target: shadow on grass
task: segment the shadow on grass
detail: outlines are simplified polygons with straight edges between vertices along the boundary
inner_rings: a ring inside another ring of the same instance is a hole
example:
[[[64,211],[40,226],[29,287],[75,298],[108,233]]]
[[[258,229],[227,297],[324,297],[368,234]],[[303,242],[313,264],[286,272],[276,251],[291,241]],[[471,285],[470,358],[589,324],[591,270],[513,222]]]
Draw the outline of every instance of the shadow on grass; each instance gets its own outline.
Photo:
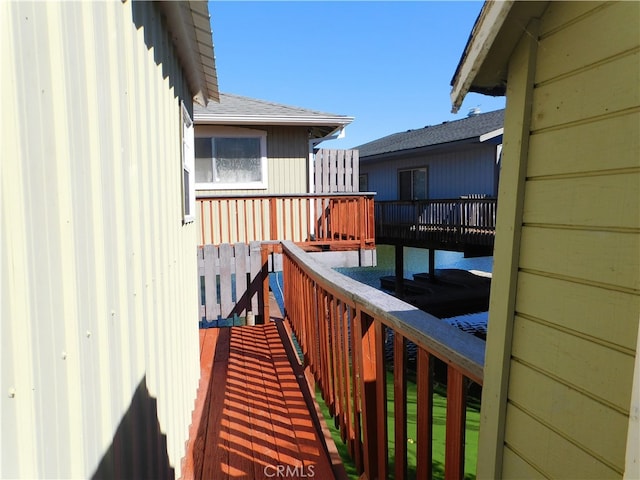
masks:
[[[444,479],[445,434],[446,430],[446,386],[438,384],[434,387],[433,404],[433,448],[432,479],[437,480]],[[466,428],[465,451],[465,480],[474,480],[476,468],[479,424],[480,416],[480,398],[471,395],[468,399]],[[416,479],[417,449],[416,439],[417,435],[417,388],[414,377],[407,380],[407,479]],[[321,392],[316,387],[316,397],[344,464],[347,474],[351,480],[357,480],[359,476],[355,464],[348,454],[347,447],[341,440],[340,433],[333,420],[322,398]],[[394,420],[394,400],[393,377],[392,373],[388,371],[386,380],[387,388],[387,407],[389,478],[394,478],[395,459]]]

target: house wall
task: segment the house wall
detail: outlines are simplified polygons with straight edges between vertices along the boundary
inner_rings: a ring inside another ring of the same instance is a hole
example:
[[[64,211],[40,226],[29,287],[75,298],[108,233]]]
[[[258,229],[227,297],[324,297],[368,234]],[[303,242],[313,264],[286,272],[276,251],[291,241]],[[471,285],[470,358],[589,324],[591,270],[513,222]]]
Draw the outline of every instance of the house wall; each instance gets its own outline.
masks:
[[[309,155],[308,132],[307,127],[269,126],[242,126],[246,128],[267,131],[268,182],[266,189],[252,190],[197,190],[197,197],[212,195],[240,195],[304,193],[308,192],[308,169]],[[195,136],[207,135],[214,126],[195,124]]]
[[[478,478],[619,478],[623,476],[640,308],[640,170],[638,162],[640,147],[640,62],[639,58],[640,4],[633,2],[602,4],[590,2],[551,2],[540,21],[537,42],[533,22],[510,58],[502,174],[500,189],[480,433]]]
[[[489,196],[495,196],[497,192],[496,145],[473,144],[468,146],[461,146],[438,150],[420,155],[410,155],[373,163],[361,160],[360,165],[360,174],[368,174],[368,190],[377,193],[375,201],[399,200],[398,185],[398,170],[410,168],[428,167],[428,196],[433,199],[454,198],[468,194],[485,194]]]
[[[182,225],[180,98],[185,98],[191,112],[188,90],[168,34],[153,2],[3,2],[0,6],[0,44],[2,60],[2,169],[0,210],[2,319],[1,478],[86,478],[96,474],[105,478],[168,477],[179,474],[199,377],[196,241],[195,224]]]

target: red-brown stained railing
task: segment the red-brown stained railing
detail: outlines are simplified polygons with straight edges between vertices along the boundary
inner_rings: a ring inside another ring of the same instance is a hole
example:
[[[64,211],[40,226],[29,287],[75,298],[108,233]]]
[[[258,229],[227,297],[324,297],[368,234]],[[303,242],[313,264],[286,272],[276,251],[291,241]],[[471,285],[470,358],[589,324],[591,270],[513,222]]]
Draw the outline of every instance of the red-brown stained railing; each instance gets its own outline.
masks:
[[[374,246],[375,231],[373,194],[351,193],[347,194],[337,193],[333,194],[230,196],[202,197],[197,199],[200,245],[275,240],[290,240],[299,245],[353,245],[362,248]]]
[[[346,277],[324,266],[291,242],[283,242],[284,301],[286,314],[299,341],[306,365],[315,378],[331,413],[337,417],[337,423],[359,470],[368,479],[389,477],[387,399],[385,355],[385,337],[388,331],[394,333],[394,412],[395,442],[395,479],[406,479],[407,467],[406,343],[411,342],[417,346],[417,478],[432,478],[433,384],[433,362],[436,357],[448,365],[445,472],[445,479],[461,479],[464,475],[464,438],[466,403],[465,384],[468,380],[483,384],[484,342],[396,298]]]

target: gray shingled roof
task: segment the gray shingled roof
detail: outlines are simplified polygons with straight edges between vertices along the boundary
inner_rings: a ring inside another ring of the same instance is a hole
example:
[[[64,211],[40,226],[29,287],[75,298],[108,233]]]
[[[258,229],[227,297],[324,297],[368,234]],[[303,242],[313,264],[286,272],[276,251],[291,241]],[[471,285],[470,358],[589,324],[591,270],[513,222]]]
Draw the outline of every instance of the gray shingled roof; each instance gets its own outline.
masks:
[[[353,121],[353,117],[323,112],[275,103],[257,99],[225,93],[220,93],[220,102],[210,102],[206,108],[194,104],[194,120],[196,124],[239,125],[293,125],[314,127],[314,136],[321,136],[326,135],[339,128],[347,125]]]
[[[472,116],[458,120],[446,122],[440,124],[393,134],[356,147],[359,151],[359,155],[361,160],[365,157],[444,144],[464,140],[478,138],[482,135],[503,127],[504,119],[504,109]]]

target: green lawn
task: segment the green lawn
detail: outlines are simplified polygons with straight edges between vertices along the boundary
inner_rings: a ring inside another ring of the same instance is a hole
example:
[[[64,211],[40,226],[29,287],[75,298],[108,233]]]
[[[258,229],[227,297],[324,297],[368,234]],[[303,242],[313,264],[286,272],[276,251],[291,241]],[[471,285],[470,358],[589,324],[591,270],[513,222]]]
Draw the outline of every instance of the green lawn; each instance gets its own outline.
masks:
[[[446,391],[444,387],[435,387],[433,399],[434,403],[433,414],[434,418],[433,433],[433,479],[444,479],[444,463],[446,412]],[[467,413],[466,443],[465,452],[465,479],[475,479],[479,422],[479,404],[475,402],[469,402]],[[416,458],[416,432],[417,390],[415,382],[407,380],[407,436],[408,478],[415,478]],[[354,464],[348,455],[346,445],[343,444],[338,431],[318,390],[316,390],[316,397],[329,427],[350,479],[356,480],[358,476]],[[392,479],[394,471],[395,445],[394,436],[393,375],[389,372],[386,377],[388,405],[389,471]]]

